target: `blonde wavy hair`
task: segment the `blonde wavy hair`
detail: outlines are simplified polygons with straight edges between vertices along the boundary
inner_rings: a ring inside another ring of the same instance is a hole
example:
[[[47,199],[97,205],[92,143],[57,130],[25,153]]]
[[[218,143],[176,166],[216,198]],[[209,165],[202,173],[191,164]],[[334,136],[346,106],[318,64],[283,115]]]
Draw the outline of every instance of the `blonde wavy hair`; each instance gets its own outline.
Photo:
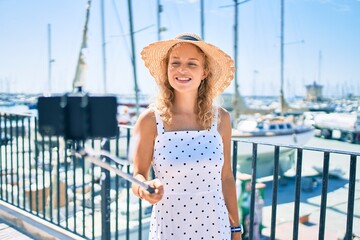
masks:
[[[194,45],[203,56],[204,58],[204,67],[208,74],[206,78],[202,81],[198,89],[196,112],[197,114],[197,120],[200,125],[203,129],[209,129],[213,120],[214,115],[213,110],[213,100],[216,95],[213,85],[216,79],[212,79],[212,69],[210,69],[209,61],[206,55],[198,46]],[[168,79],[167,72],[170,54],[174,47],[184,43],[178,43],[170,48],[165,58],[161,62],[162,73],[158,80],[160,90],[155,102],[156,107],[162,117],[163,121],[167,124],[171,124],[172,118],[172,114],[171,110],[174,102],[175,96],[174,90],[171,86]]]

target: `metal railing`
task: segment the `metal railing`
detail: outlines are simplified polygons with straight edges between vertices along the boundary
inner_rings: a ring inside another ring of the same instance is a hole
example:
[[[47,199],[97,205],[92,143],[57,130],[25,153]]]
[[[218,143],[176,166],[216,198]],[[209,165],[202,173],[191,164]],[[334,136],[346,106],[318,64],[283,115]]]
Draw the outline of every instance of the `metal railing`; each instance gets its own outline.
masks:
[[[66,142],[60,137],[42,137],[37,130],[37,120],[34,116],[2,113],[0,119],[1,132],[0,147],[0,200],[8,203],[24,211],[86,239],[146,239],[152,207],[147,202],[139,200],[131,193],[130,184],[118,176],[74,156],[72,150],[84,145],[84,142]],[[355,195],[356,171],[356,163],[360,153],[316,148],[258,143],[233,139],[232,146],[232,153],[233,175],[240,181],[238,177],[243,161],[237,156],[243,150],[238,144],[248,144],[252,149],[251,162],[245,164],[251,164],[250,192],[249,205],[249,222],[244,238],[255,239],[257,234],[256,223],[257,196],[258,192],[257,181],[251,181],[257,178],[259,156],[259,146],[267,146],[273,148],[273,171],[271,198],[271,220],[268,227],[270,231],[270,239],[276,239],[279,190],[279,183],[283,178],[283,170],[280,163],[283,149],[291,149],[296,157],[294,161],[296,170],[293,214],[293,228],[292,233],[293,239],[298,239],[302,182],[303,152],[318,152],[323,155],[322,159],[323,163],[321,186],[321,197],[320,216],[318,230],[318,239],[325,239],[328,185],[329,181],[329,165],[331,156],[340,154],[349,158],[349,173],[348,184],[346,233],[344,239],[352,239]],[[121,125],[116,138],[107,140],[97,139],[90,140],[94,149],[106,149],[118,157],[128,161],[132,127]],[[126,173],[131,173],[131,160],[128,165],[121,166],[105,158],[103,159]],[[239,200],[244,190],[238,184]]]
[[[280,164],[280,153],[281,149],[285,148],[294,150],[296,155],[295,168],[296,172],[294,176],[295,180],[294,193],[292,200],[294,202],[292,224],[292,239],[299,239],[300,213],[300,205],[302,201],[301,194],[307,189],[302,185],[308,183],[302,180],[308,177],[310,181],[314,180],[314,176],[302,176],[303,162],[303,152],[316,152],[322,154],[322,159],[323,165],[321,170],[322,174],[318,176],[321,180],[321,192],[320,215],[318,221],[318,235],[316,239],[326,239],[325,235],[326,225],[326,217],[329,179],[333,176],[329,172],[330,160],[331,156],[338,155],[344,156],[349,161],[342,164],[348,164],[349,168],[349,176],[347,180],[348,188],[346,201],[347,205],[347,210],[344,214],[346,215],[346,226],[345,233],[342,239],[353,239],[353,224],[355,196],[356,170],[357,157],[360,157],[360,152],[354,152],[311,147],[302,147],[291,145],[285,145],[254,142],[243,140],[233,140],[233,166],[238,165],[237,153],[239,143],[246,143],[252,146],[252,166],[251,179],[257,179],[257,171],[258,151],[259,145],[264,146],[271,146],[273,149],[273,171],[272,178],[271,205],[270,239],[276,239],[277,215],[277,211],[279,191],[279,182],[283,179],[278,177],[282,175]],[[254,217],[255,215],[256,195],[257,191],[256,186],[256,181],[251,181],[250,214],[249,228],[246,237],[249,239],[254,239],[255,232],[254,227],[256,225]],[[234,169],[234,177],[239,172]],[[291,232],[291,229],[286,230]],[[289,194],[287,191],[285,194]]]

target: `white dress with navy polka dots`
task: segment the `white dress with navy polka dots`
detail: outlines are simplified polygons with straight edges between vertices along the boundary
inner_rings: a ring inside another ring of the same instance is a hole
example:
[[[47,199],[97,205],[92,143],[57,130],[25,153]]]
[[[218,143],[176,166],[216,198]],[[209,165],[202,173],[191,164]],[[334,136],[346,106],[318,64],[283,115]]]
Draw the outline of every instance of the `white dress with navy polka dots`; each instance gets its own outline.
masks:
[[[207,130],[191,131],[165,131],[161,117],[155,112],[158,135],[155,141],[153,163],[154,170],[156,175],[164,184],[164,194],[163,199],[154,205],[151,218],[149,237],[150,240],[174,240],[190,239],[194,240],[203,239],[207,239],[226,240],[231,239],[230,227],[228,213],[224,200],[221,182],[221,172],[223,164],[223,146],[222,139],[217,129],[217,113],[211,128]]]

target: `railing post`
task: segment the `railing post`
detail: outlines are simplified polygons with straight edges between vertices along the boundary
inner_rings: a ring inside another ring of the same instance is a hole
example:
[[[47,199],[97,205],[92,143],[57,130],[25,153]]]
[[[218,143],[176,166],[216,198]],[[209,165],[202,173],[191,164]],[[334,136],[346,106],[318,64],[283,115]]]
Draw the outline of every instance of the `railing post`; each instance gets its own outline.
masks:
[[[238,143],[237,141],[233,141],[233,152],[232,163],[232,167],[233,175],[236,182],[237,168],[237,159],[238,147]]]
[[[110,173],[107,169],[102,169],[101,182],[101,201],[102,223],[102,240],[107,240],[111,238],[110,219],[110,200],[111,202],[110,195]],[[102,142],[101,146],[102,150],[110,151],[110,144],[109,140],[105,139]],[[109,163],[110,163],[110,159],[104,156],[103,161]]]
[[[274,151],[274,167],[273,178],[272,197],[272,208],[271,213],[272,211],[271,218],[271,239],[275,239],[276,231],[276,225],[277,205],[278,190],[279,172],[279,164],[280,152],[280,148],[279,146],[275,146]]]
[[[349,170],[350,168],[349,179],[348,202],[347,211],[347,219],[345,240],[349,240],[353,238],[352,234],[353,232],[353,220],[354,210],[355,192],[356,172],[356,161],[357,157],[355,155],[351,155],[350,158],[350,165]]]
[[[251,188],[250,208],[250,226],[248,230],[249,232],[249,239],[253,239],[254,233],[254,226],[255,220],[254,216],[255,214],[255,202],[256,184],[257,164],[257,158],[258,144],[256,143],[252,143],[252,169]]]
[[[303,150],[302,148],[298,148],[297,150],[297,154],[296,173],[295,192],[295,198],[294,211],[293,234],[293,240],[297,240],[298,238],[298,234],[299,228],[298,223],[299,225],[299,219],[300,199],[301,180],[302,174],[302,162]]]
[[[328,152],[324,152],[323,163],[323,171],[322,186],[321,203],[319,224],[320,222],[319,228],[319,232],[318,239],[320,240],[325,239],[325,225],[326,215],[327,199],[328,185],[329,169],[330,153]]]

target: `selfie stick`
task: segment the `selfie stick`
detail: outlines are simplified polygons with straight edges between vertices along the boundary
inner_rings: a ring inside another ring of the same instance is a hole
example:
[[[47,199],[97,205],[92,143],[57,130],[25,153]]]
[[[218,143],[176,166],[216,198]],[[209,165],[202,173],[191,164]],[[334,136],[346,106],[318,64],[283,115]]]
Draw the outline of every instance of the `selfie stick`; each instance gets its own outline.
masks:
[[[102,150],[100,151],[96,151],[92,148],[86,147],[87,148],[82,148],[77,150],[76,152],[74,151],[75,155],[79,155],[82,157],[86,157],[88,161],[109,171],[115,172],[116,174],[130,182],[138,184],[141,187],[145,189],[150,193],[154,193],[155,189],[153,188],[141,181],[129,174],[124,172],[119,169],[115,168],[109,164],[105,162],[104,162],[97,157],[95,156],[102,155],[111,159],[115,162],[123,166],[126,165],[130,165],[126,161],[122,160],[108,152]]]

